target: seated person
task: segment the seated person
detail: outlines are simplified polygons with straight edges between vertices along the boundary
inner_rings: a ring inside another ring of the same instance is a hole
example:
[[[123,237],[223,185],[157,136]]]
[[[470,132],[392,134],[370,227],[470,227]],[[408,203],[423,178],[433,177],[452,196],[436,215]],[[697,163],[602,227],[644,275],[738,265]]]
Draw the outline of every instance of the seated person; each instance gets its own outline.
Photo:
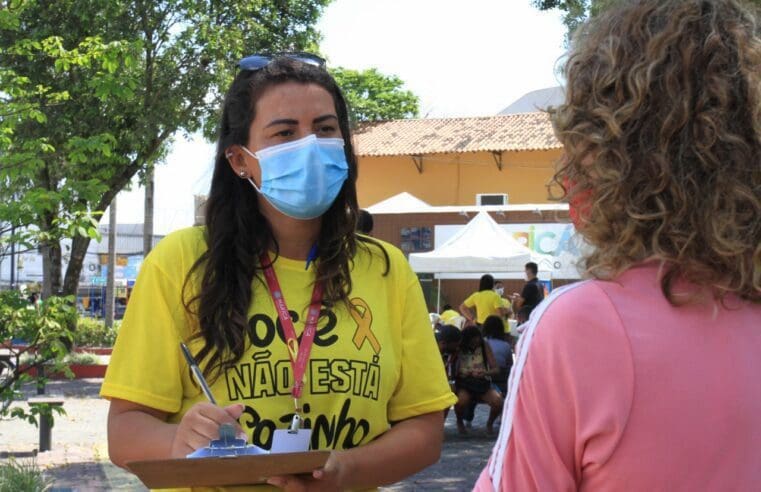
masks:
[[[440,317],[442,324],[452,324],[451,322],[458,317],[460,317],[460,313],[453,309],[451,305],[445,304],[441,310]]]
[[[456,355],[459,349],[462,338],[462,334],[458,328],[452,325],[440,325],[435,331],[435,335],[441,355],[449,376],[450,381],[454,379],[454,374],[450,370],[450,363]]]
[[[492,385],[500,394],[504,398],[506,394],[507,382],[510,370],[513,364],[512,336],[505,334],[505,324],[501,317],[496,315],[490,315],[484,322],[482,326],[483,334],[493,353],[496,363],[499,368],[499,373],[492,378]],[[473,399],[462,417],[467,428],[471,427],[475,413],[475,409],[477,402]]]
[[[454,378],[455,380],[454,366],[462,338],[462,334],[459,328],[452,325],[439,325],[435,330],[435,335],[449,381],[452,391],[454,391]],[[444,410],[445,419],[448,414],[449,408]]]
[[[511,344],[506,340],[505,327],[503,320],[496,316],[489,316],[484,323],[483,328],[484,336],[494,355],[496,363],[499,368],[499,373],[492,378],[492,382],[498,389],[503,396],[506,395],[507,380],[513,364],[513,354]]]
[[[521,335],[525,331],[528,326],[527,322],[528,322],[532,308],[528,306],[523,306],[518,310],[516,315],[517,325],[516,332],[517,330],[517,335]]]
[[[458,400],[455,406],[458,431],[462,434],[466,434],[466,428],[463,420],[471,401],[483,402],[490,406],[490,412],[487,422],[487,433],[493,433],[493,424],[502,409],[503,399],[491,385],[490,376],[498,374],[499,370],[490,347],[484,340],[478,327],[471,326],[464,329],[462,333],[462,338],[455,365],[455,387]]]

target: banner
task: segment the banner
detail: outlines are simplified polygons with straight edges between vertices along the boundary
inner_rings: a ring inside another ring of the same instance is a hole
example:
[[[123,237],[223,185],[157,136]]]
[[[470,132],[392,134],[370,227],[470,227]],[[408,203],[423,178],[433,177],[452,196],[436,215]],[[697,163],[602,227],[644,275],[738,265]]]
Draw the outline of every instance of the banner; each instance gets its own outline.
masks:
[[[589,247],[580,236],[576,235],[574,226],[569,223],[529,223],[527,224],[499,224],[503,229],[512,234],[514,238],[531,251],[531,258],[539,267],[539,274],[540,280],[547,277],[557,279],[579,279],[580,275],[576,265],[583,251]],[[435,225],[434,248],[440,247],[460,230],[465,225]]]

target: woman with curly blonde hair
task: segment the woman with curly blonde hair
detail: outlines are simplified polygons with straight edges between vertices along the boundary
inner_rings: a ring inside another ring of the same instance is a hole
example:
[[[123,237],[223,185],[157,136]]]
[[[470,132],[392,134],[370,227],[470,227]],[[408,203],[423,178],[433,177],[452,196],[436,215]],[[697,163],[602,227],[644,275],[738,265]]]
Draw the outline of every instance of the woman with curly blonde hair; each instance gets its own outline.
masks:
[[[553,181],[569,204],[578,231],[595,248],[583,263],[590,279],[556,291],[533,313],[511,376],[501,432],[489,463],[477,483],[476,490],[759,490],[761,486],[761,386],[758,379],[761,372],[761,44],[758,9],[738,0],[622,0],[577,31],[565,68],[567,84],[565,103],[551,112],[557,133],[567,150]]]

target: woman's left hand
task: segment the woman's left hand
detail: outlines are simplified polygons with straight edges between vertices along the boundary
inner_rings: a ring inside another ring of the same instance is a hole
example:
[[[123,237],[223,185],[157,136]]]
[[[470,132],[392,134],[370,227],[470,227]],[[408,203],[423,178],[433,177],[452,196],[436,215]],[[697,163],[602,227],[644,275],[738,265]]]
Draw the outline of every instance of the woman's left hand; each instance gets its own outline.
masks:
[[[338,491],[343,490],[342,485],[347,472],[347,467],[341,456],[342,452],[332,451],[324,467],[313,471],[311,476],[300,475],[302,476],[289,475],[272,477],[268,479],[267,483],[277,487],[287,492],[308,492],[331,491]]]

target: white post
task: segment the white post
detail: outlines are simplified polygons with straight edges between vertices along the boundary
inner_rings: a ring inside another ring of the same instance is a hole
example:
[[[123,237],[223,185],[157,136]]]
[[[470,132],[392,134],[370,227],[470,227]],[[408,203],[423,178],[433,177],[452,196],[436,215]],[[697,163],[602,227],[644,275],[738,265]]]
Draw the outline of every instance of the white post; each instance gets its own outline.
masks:
[[[441,300],[441,279],[439,276],[438,280],[437,295],[437,313],[440,313],[441,309],[440,298]]]

